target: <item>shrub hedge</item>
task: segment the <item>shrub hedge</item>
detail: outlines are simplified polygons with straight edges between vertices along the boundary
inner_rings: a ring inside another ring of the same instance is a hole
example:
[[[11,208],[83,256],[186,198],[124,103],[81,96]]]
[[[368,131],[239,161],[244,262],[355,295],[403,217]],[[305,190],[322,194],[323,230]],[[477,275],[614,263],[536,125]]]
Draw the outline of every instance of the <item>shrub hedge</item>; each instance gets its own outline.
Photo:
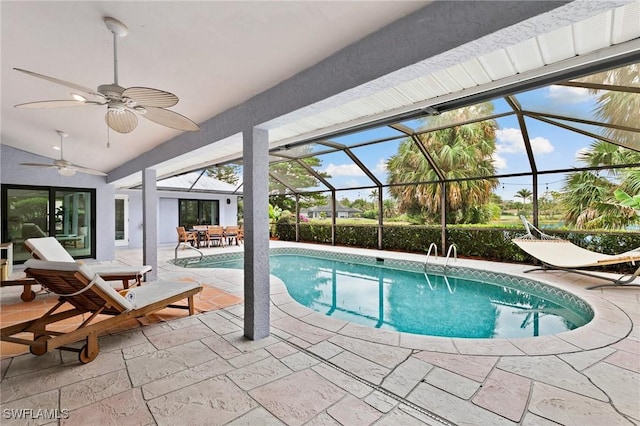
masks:
[[[524,229],[495,227],[474,227],[450,225],[447,228],[447,246],[455,243],[459,257],[469,257],[510,262],[520,262],[533,263],[533,259],[510,241],[524,234]],[[589,250],[607,254],[617,254],[640,247],[640,232],[628,232],[545,230],[548,234],[565,239]],[[425,253],[432,242],[436,244],[440,253],[441,227],[408,225],[383,226],[382,247],[386,250],[395,250],[420,253]],[[336,245],[378,249],[377,225],[336,225]],[[324,224],[300,223],[300,242],[331,244],[331,225]],[[277,223],[277,235],[281,240],[295,241],[295,224]],[[635,266],[615,265],[611,270],[624,271],[635,270]]]

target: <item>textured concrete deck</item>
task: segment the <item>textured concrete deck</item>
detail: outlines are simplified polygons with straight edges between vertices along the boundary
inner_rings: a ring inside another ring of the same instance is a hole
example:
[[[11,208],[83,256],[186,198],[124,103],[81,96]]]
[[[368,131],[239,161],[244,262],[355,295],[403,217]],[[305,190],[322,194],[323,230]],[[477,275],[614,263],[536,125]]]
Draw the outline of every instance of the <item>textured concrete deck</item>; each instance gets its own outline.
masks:
[[[608,288],[586,291],[596,281],[583,276],[560,272],[538,272],[525,275],[574,292],[591,304],[595,312],[594,321],[579,329],[547,337],[485,340],[437,338],[366,328],[316,313],[292,301],[279,279],[272,277],[271,337],[254,342],[243,338],[242,304],[117,333],[100,338],[101,352],[96,360],[86,365],[79,364],[75,354],[58,351],[38,357],[28,354],[2,359],[0,409],[3,425],[27,423],[23,420],[9,419],[24,409],[32,409],[30,424],[58,424],[259,425],[433,425],[448,424],[471,425],[593,425],[640,424],[640,288]],[[173,247],[159,248],[160,279],[192,279],[242,297],[242,272],[230,270],[181,269],[165,262],[173,257]],[[520,275],[525,268],[519,265],[459,260],[462,265]],[[419,255],[335,248],[341,251],[420,260],[425,258]],[[141,263],[141,251],[127,249],[116,252],[120,263]],[[42,409],[59,410],[60,421],[45,420]],[[2,302],[15,299],[16,288],[3,288]],[[207,254],[243,247],[207,249]],[[297,245],[309,248],[328,249],[321,246]]]

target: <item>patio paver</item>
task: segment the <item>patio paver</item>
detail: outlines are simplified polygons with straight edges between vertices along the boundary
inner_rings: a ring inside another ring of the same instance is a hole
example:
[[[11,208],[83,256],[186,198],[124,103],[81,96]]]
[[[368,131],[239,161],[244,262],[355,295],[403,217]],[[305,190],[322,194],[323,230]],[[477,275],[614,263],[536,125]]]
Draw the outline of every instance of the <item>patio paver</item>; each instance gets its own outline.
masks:
[[[27,354],[12,356],[2,353],[0,409],[68,409],[69,418],[58,420],[61,425],[107,424],[308,425],[438,425],[447,424],[562,425],[640,424],[640,288],[607,288],[589,292],[582,288],[587,284],[569,273],[526,275],[574,292],[595,305],[595,321],[578,330],[539,338],[486,341],[427,337],[370,328],[335,320],[323,323],[322,316],[292,302],[277,279],[273,291],[280,308],[272,305],[271,337],[254,342],[243,338],[242,275],[241,271],[228,270],[216,275],[205,269],[182,269],[165,262],[173,257],[173,247],[159,248],[160,275],[193,280],[215,287],[208,295],[230,294],[234,296],[208,312],[189,317],[182,315],[149,318],[100,339],[101,354],[90,364],[79,365],[76,354],[55,352],[38,357]],[[141,263],[141,252],[127,249],[117,251],[120,262]],[[525,266],[510,264],[496,266],[520,275]],[[425,259],[422,255],[391,253],[395,258]],[[2,298],[16,302],[10,288],[3,288]],[[25,424],[15,419],[3,419],[3,424]],[[336,251],[357,252],[363,251],[336,246]],[[47,306],[45,296],[39,294],[40,306]],[[222,252],[229,249],[213,248],[208,252]],[[459,258],[459,263],[476,264]],[[40,419],[32,424],[49,423]],[[12,306],[8,313],[20,311]]]

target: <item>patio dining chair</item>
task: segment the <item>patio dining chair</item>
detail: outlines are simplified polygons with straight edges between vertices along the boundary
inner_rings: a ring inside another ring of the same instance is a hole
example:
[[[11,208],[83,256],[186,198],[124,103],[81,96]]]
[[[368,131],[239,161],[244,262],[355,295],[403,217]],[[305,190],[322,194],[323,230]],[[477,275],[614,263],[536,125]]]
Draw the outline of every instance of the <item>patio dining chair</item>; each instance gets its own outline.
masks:
[[[231,245],[231,240],[235,240],[236,245],[239,245],[239,227],[237,226],[227,226],[225,230],[225,236],[227,240],[227,244]]]
[[[218,246],[224,246],[224,231],[222,226],[214,225],[210,225],[208,228],[208,234],[210,245],[211,247],[216,241]]]
[[[198,245],[198,233],[191,231],[186,231],[185,227],[181,226],[176,227],[178,235],[178,243],[189,243],[193,246]]]

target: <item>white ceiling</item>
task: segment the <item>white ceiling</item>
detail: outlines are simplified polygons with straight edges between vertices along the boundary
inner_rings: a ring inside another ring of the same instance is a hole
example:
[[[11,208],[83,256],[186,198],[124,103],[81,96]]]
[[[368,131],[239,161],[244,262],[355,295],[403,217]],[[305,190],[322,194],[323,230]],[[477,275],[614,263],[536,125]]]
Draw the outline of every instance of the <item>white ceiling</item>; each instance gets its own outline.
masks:
[[[15,66],[92,88],[113,82],[113,48],[112,35],[103,23],[103,16],[111,16],[128,25],[129,35],[118,40],[118,66],[119,82],[122,87],[143,86],[166,90],[177,95],[181,100],[171,109],[200,123],[242,102],[305,69],[372,32],[424,6],[426,1],[364,2],[182,2],[158,2],[136,1],[108,2],[81,1],[57,2],[1,1],[2,68],[1,143],[55,159],[60,154],[50,146],[60,144],[55,128],[70,134],[65,143],[65,158],[71,162],[107,172],[181,133],[142,119],[136,131],[125,135],[109,132],[111,148],[107,150],[107,128],[104,122],[106,107],[92,106],[38,110],[15,109],[13,105],[33,101],[70,98],[70,89],[14,71]]]
[[[54,159],[59,154],[50,147],[59,143],[55,128],[71,134],[65,142],[65,156],[70,162],[108,172],[182,133],[142,119],[137,129],[125,136],[110,131],[111,148],[107,149],[107,128],[103,121],[105,106],[40,110],[15,109],[14,104],[46,99],[69,99],[69,89],[13,71],[15,66],[90,87],[113,82],[112,36],[102,22],[103,16],[113,16],[129,26],[129,35],[118,42],[120,86],[146,86],[174,92],[181,101],[171,109],[201,123],[290,77],[382,27],[424,6],[427,2],[135,2],[5,2],[0,2],[2,25],[2,143]],[[637,50],[640,33],[640,0],[609,2],[575,2],[542,18],[518,24],[375,81],[266,123],[272,143],[283,143],[457,97],[533,76],[563,64],[576,66],[576,58],[601,57],[602,50],[632,42]],[[158,177],[239,155],[243,139],[236,135],[157,165]],[[140,183],[139,173],[117,183],[123,187]]]

